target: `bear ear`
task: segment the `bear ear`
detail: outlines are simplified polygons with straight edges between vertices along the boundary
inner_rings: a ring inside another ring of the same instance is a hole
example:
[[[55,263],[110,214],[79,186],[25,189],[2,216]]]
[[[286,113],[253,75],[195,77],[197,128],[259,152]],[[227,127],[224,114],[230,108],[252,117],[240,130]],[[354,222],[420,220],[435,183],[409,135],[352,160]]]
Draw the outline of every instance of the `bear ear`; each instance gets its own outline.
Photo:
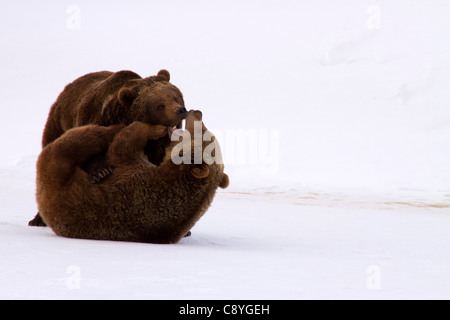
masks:
[[[123,105],[131,105],[131,104],[134,100],[136,97],[136,95],[134,91],[129,88],[125,87],[123,87],[119,90],[118,95],[119,102]]]
[[[229,185],[229,179],[228,175],[224,173],[223,177],[219,185],[220,187],[224,189],[228,187]]]
[[[202,165],[197,167],[197,166],[191,169],[191,173],[193,176],[194,177],[198,179],[206,178],[209,174],[209,168],[207,165],[203,164]]]
[[[170,80],[170,74],[167,70],[163,69],[159,71],[157,75],[162,81],[166,81],[169,82]]]

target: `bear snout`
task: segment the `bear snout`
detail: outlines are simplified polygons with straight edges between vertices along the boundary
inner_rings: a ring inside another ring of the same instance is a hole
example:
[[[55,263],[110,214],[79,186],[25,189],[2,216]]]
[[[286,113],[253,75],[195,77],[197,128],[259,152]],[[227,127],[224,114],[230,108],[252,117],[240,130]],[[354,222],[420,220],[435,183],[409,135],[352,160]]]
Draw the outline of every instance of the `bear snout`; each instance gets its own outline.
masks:
[[[186,117],[187,113],[187,111],[185,107],[181,107],[176,110],[176,115],[184,117],[182,118],[184,119]]]

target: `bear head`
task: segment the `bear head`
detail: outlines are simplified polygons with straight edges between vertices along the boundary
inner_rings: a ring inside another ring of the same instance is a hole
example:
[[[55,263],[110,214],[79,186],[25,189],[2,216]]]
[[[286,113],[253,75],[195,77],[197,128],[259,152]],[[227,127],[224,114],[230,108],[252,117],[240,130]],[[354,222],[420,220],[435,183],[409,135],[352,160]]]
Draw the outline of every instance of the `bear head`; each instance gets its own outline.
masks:
[[[198,110],[190,110],[187,115],[186,120],[186,125],[185,130],[175,130],[169,129],[169,134],[172,141],[171,145],[167,148],[166,155],[166,161],[170,156],[170,161],[176,165],[183,164],[188,164],[187,168],[194,179],[204,179],[211,175],[218,179],[218,186],[222,188],[227,188],[229,184],[229,179],[228,175],[224,173],[224,168],[222,156],[219,144],[215,137],[206,127],[202,120],[202,112]]]
[[[182,93],[177,87],[170,83],[170,73],[166,70],[160,70],[157,75],[145,78],[130,80],[114,95],[103,108],[104,117],[108,118],[110,122],[130,124],[135,121],[140,121],[150,124],[181,128],[182,119],[185,119],[187,114]],[[122,121],[117,120],[122,118]]]

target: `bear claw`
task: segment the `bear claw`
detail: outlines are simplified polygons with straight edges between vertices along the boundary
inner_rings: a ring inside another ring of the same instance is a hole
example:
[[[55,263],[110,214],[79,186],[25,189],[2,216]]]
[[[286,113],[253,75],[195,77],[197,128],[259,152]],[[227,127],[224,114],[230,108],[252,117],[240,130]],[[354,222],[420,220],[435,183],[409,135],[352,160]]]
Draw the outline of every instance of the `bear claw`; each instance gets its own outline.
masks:
[[[92,184],[93,183],[98,183],[100,182],[113,173],[113,171],[111,167],[106,167],[108,168],[101,169],[97,171],[92,173],[90,179]]]

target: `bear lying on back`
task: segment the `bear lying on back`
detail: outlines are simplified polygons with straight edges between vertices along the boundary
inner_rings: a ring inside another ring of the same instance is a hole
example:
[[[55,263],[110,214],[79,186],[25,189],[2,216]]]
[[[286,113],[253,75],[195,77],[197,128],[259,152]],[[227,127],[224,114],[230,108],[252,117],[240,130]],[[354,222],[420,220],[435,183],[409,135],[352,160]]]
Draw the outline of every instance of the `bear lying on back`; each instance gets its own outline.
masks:
[[[95,124],[103,126],[118,124],[128,125],[135,121],[141,121],[149,124],[180,128],[182,120],[186,117],[187,112],[185,108],[183,96],[180,90],[170,83],[170,73],[166,70],[160,70],[157,75],[144,78],[131,71],[124,71],[114,72],[104,71],[86,74],[66,86],[52,106],[43,132],[42,143],[43,148],[58,138],[69,129],[89,124]],[[99,181],[112,172],[113,167],[103,154],[93,154],[91,158],[86,160],[81,168],[90,174],[91,182]],[[171,141],[167,134],[157,139],[149,141],[146,146],[146,155],[152,163],[159,165],[163,159],[165,150]],[[38,213],[34,219],[28,223],[32,226],[46,226]]]
[[[172,149],[176,150],[175,155],[181,151],[173,148],[180,144],[174,142],[167,148],[164,160],[159,167],[152,164],[144,154],[146,142],[150,139],[157,139],[167,133],[167,127],[135,122],[128,126],[118,125],[107,127],[92,125],[72,129],[43,149],[37,164],[37,201],[40,212],[44,220],[58,235],[75,238],[114,240],[159,243],[175,243],[183,237],[205,212],[210,205],[218,187],[227,188],[229,181],[223,170],[223,164],[204,160],[198,164],[181,163],[177,165],[171,160]],[[100,152],[107,152],[110,162],[115,168],[114,174],[100,184],[90,183],[87,173],[80,169],[80,165],[90,156]],[[201,112],[190,110],[186,120],[186,131],[191,134],[191,141],[194,146],[194,121],[201,121]],[[221,156],[213,136],[212,141],[203,141],[200,152],[213,148],[216,158]],[[195,148],[191,148],[191,155],[187,154],[194,159]],[[207,130],[203,124],[202,134]],[[188,139],[186,135],[182,139]]]

